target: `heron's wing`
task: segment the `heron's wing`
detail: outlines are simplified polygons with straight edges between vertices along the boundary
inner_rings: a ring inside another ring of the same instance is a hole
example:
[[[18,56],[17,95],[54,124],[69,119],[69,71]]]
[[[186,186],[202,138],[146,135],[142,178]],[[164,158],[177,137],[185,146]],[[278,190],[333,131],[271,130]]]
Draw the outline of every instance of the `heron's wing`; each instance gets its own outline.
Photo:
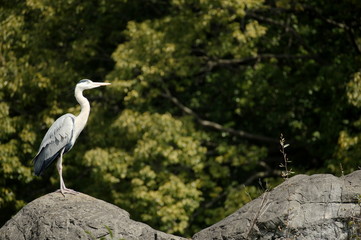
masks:
[[[65,114],[57,119],[52,125],[47,132],[42,141],[38,152],[34,159],[34,171],[35,175],[40,175],[59,155],[62,149],[65,148],[68,150],[71,148],[71,140],[73,136],[74,124],[75,116],[71,114]]]

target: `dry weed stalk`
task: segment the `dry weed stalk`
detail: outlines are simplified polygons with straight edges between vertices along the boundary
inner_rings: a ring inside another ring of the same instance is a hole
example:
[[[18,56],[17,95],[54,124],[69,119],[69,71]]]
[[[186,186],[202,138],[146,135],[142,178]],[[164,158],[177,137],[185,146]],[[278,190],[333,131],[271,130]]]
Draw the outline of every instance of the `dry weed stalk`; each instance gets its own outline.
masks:
[[[281,147],[280,152],[281,152],[283,157],[283,161],[279,166],[282,168],[284,168],[284,171],[282,171],[282,179],[283,177],[285,181],[286,180],[294,173],[292,170],[293,169],[288,169],[288,163],[291,163],[288,158],[286,153],[285,150],[289,145],[290,144],[286,144],[285,139],[282,133],[281,132],[280,139],[280,145]]]

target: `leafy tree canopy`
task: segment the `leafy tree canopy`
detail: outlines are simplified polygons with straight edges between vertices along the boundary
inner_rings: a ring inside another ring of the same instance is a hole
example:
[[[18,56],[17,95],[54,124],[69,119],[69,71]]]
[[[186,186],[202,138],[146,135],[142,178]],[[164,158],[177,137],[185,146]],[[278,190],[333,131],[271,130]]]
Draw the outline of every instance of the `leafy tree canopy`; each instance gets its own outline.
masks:
[[[187,236],[225,217],[261,193],[263,188],[273,187],[282,181],[280,164],[282,159],[279,149],[279,137],[282,132],[291,146],[287,149],[293,171],[297,173],[326,172],[336,174],[358,170],[361,153],[360,95],[361,79],[360,65],[361,41],[361,2],[352,0],[345,0],[334,3],[322,0],[272,0],[198,0],[146,1],[108,0],[78,1],[16,0],[1,4],[0,26],[0,203],[2,224],[28,201],[58,188],[58,176],[52,167],[40,178],[33,176],[31,162],[47,129],[57,117],[67,112],[77,114],[80,110],[73,97],[73,86],[82,78],[113,82],[107,89],[90,91],[84,94],[91,100],[92,110],[88,124],[74,148],[64,158],[64,178],[70,187],[114,203],[130,212],[134,218],[164,231]]]

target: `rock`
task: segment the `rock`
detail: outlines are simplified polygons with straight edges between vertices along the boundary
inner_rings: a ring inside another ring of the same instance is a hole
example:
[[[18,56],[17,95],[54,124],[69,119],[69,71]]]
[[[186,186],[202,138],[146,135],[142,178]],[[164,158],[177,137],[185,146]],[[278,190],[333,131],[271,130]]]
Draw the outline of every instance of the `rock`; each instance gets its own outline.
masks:
[[[271,191],[265,193],[258,198],[247,204],[234,213],[223,220],[201,231],[193,236],[192,240],[204,240],[208,239],[217,240],[226,240],[259,239],[263,240],[274,239],[295,239],[299,240],[303,239],[307,240],[318,239],[338,240],[347,239],[360,239],[361,233],[361,210],[360,206],[361,200],[361,171],[357,171],[345,176],[339,178],[329,174],[319,174],[310,176],[302,175],[298,175],[289,179]]]
[[[121,209],[116,206],[81,193],[64,197],[59,193],[50,193],[31,202],[23,208],[0,229],[0,240],[41,240],[45,239],[49,240],[56,239],[99,239],[103,237],[107,239],[145,240],[182,240],[183,238],[164,233],[153,229],[146,224],[134,221],[129,218],[129,213]]]
[[[329,174],[318,174],[310,176],[298,175],[293,177],[244,206],[234,213],[223,220],[195,234],[192,240],[229,240],[258,239],[263,240],[280,239],[313,240],[326,239],[330,240],[361,239],[361,171],[357,171],[339,178]],[[82,239],[99,239],[103,237],[110,240],[114,239],[139,240],[186,240],[182,238],[155,230],[145,224],[131,220],[127,212],[113,205],[84,194],[62,196],[60,193],[51,193],[35,200],[27,205],[22,209],[0,229],[0,240]]]

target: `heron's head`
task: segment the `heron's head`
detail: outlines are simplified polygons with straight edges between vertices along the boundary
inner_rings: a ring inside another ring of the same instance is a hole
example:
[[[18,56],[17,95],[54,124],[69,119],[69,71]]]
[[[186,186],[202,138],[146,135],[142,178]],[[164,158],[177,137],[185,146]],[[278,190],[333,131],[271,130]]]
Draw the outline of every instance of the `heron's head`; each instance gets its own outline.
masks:
[[[102,82],[94,82],[88,79],[82,79],[84,80],[80,80],[76,86],[76,88],[80,89],[81,90],[85,90],[95,88],[102,86],[110,85],[110,83]]]

